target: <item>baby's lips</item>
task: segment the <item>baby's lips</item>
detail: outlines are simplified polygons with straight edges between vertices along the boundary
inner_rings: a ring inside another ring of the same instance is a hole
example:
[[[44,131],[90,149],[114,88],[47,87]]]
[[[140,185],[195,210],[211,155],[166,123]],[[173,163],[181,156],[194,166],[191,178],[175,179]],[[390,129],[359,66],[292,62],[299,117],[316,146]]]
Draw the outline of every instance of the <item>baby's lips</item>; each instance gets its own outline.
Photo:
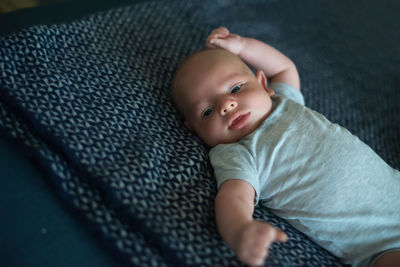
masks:
[[[231,130],[237,130],[242,128],[246,125],[248,121],[250,116],[250,112],[243,114],[237,114],[239,113],[234,114],[231,120],[230,119],[229,128]]]

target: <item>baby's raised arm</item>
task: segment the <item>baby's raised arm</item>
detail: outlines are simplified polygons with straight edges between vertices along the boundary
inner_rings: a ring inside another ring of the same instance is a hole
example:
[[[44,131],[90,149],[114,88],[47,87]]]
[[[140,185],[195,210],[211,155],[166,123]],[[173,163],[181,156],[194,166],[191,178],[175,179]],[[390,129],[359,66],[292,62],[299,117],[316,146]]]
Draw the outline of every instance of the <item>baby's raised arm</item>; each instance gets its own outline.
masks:
[[[228,29],[224,27],[220,27],[211,32],[206,41],[206,46],[210,48],[223,48],[239,56],[244,61],[257,70],[262,70],[271,82],[283,82],[291,85],[299,90],[300,90],[300,81],[296,66],[290,59],[276,49],[269,45],[256,39],[244,37],[230,33]]]
[[[255,192],[253,187],[245,181],[237,179],[233,179],[224,182],[220,187],[216,199],[215,205],[217,225],[220,233],[223,238],[241,261],[250,265],[262,265],[268,254],[268,250],[271,244],[276,241],[283,242],[287,240],[286,234],[267,223],[259,221],[253,219],[254,203]]]

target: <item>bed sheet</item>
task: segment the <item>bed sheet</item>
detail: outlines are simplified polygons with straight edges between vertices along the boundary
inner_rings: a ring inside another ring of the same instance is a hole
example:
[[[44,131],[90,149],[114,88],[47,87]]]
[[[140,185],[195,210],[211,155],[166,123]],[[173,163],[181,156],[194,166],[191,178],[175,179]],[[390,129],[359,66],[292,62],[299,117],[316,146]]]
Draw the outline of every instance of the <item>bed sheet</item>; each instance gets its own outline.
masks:
[[[182,119],[169,101],[169,88],[176,67],[185,56],[203,47],[205,38],[214,27],[223,25],[240,34],[257,38],[278,47],[297,64],[302,80],[302,89],[307,105],[326,115],[329,119],[346,127],[368,144],[390,164],[396,168],[400,166],[399,56],[398,35],[399,21],[392,16],[399,4],[393,0],[378,4],[373,2],[321,1],[236,1],[183,1],[143,2],[96,13],[68,23],[36,26],[2,38],[0,42],[0,126],[3,132],[31,149],[66,205],[73,207],[79,216],[94,228],[100,241],[131,266],[182,266],[195,265],[218,266],[242,266],[218,236],[214,220],[213,202],[216,192],[216,185],[207,157],[208,148],[182,125]],[[342,266],[338,260],[260,205],[255,212],[255,217],[266,220],[287,232],[290,238],[289,243],[273,245],[267,266]]]

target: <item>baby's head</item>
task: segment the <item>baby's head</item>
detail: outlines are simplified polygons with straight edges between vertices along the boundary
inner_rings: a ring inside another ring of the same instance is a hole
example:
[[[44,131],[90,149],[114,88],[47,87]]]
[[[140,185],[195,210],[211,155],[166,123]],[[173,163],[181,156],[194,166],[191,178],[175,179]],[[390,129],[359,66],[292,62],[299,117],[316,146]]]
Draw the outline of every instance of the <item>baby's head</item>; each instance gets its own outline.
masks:
[[[267,80],[263,72],[259,70],[255,76],[245,63],[239,57],[228,51],[221,49],[206,49],[195,53],[184,60],[178,69],[172,85],[172,100],[184,117],[186,126],[193,131],[208,145],[212,147],[218,144],[235,142],[254,131],[270,114],[272,107],[271,97],[274,93],[267,85]]]

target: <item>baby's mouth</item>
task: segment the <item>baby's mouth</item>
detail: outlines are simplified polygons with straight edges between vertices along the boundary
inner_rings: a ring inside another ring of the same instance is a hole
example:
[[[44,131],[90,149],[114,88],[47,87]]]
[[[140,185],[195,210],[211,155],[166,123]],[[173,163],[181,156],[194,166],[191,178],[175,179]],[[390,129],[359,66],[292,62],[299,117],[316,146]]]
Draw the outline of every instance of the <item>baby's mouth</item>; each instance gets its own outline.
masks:
[[[231,121],[230,119],[229,127],[227,127],[231,130],[236,130],[240,129],[244,127],[248,121],[250,116],[250,112],[249,112],[245,114],[235,114],[233,115]]]

